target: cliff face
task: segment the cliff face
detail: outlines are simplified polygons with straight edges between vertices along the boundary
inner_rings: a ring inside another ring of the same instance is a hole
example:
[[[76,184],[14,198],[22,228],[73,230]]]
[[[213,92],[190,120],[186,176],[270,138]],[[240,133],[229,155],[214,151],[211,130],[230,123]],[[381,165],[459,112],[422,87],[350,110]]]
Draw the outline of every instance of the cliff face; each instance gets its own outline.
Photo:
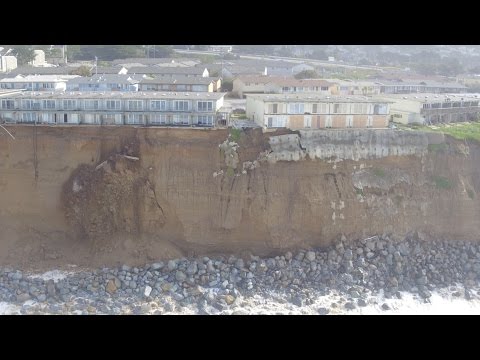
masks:
[[[301,132],[280,131],[263,134],[260,130],[249,130],[228,138],[227,130],[165,129],[149,129],[124,127],[47,127],[9,126],[15,140],[0,134],[0,262],[35,266],[69,264],[83,265],[96,264],[139,263],[155,259],[213,252],[250,251],[265,254],[288,248],[313,245],[326,245],[342,234],[351,239],[382,233],[404,234],[413,231],[449,238],[478,240],[480,224],[480,151],[479,146],[427,134],[384,130],[356,130]]]

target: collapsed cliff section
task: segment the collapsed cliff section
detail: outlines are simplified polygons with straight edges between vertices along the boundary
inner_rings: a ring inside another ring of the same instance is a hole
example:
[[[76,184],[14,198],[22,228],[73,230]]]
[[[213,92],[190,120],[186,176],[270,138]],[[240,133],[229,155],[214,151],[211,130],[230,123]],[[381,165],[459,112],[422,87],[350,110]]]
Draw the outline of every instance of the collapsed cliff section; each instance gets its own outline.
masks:
[[[171,225],[178,222],[166,201],[156,194],[154,182],[154,178],[151,173],[152,168],[143,168],[139,152],[138,141],[133,141],[121,147],[121,152],[110,154],[107,159],[96,165],[89,165],[83,164],[73,171],[70,177],[63,186],[61,200],[65,218],[69,226],[69,233],[78,241],[83,242],[89,247],[91,254],[102,257],[106,254],[121,252],[124,256],[145,259],[155,259],[155,253],[154,249],[160,245],[165,248],[170,247],[178,254],[182,255],[186,249],[185,242],[165,226],[168,219]],[[178,233],[177,228],[172,231]],[[176,239],[174,243],[170,238]]]

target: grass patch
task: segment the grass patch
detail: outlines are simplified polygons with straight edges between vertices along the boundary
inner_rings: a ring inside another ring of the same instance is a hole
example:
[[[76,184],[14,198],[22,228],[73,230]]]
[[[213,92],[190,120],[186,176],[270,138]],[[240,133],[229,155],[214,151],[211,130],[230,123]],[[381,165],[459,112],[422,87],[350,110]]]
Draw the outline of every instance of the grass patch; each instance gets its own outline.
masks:
[[[446,134],[460,140],[472,140],[480,142],[480,122],[474,122],[464,123],[458,122],[460,123],[452,123],[445,125],[440,124],[432,126],[414,125],[402,126],[402,128],[407,128],[413,130],[418,130],[432,132],[438,132]]]
[[[234,169],[232,167],[228,167],[226,173],[227,176],[232,177],[234,176]]]
[[[373,174],[378,177],[382,177],[381,178],[385,177],[386,174],[384,170],[380,168],[374,168],[373,170]]]
[[[240,136],[242,131],[241,129],[236,129],[232,128],[230,131],[231,140],[235,142],[238,142],[240,140]]]
[[[396,195],[394,199],[395,199],[395,202],[397,206],[399,206],[403,200],[403,196],[401,195]]]
[[[433,179],[434,182],[437,187],[443,189],[448,189],[452,188],[452,184],[449,179],[446,178],[441,176],[435,176]]]
[[[446,150],[448,147],[449,146],[445,143],[441,143],[439,144],[428,144],[428,151],[431,152],[437,152]]]
[[[462,140],[466,139],[473,140],[480,142],[480,123],[471,123],[469,124],[463,124],[459,125],[453,124],[449,127],[443,127],[439,129],[436,129],[436,131],[440,131],[453,137],[457,139]]]
[[[363,196],[364,194],[363,189],[355,188],[355,191],[357,195],[359,195]]]
[[[474,194],[473,190],[469,189],[468,188],[467,193],[470,199],[474,199]]]

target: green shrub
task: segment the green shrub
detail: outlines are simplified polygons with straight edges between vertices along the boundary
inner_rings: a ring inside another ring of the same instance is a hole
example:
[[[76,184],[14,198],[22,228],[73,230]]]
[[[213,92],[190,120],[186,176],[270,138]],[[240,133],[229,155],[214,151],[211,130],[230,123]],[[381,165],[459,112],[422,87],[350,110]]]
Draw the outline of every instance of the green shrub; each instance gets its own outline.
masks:
[[[441,176],[435,176],[433,179],[433,180],[438,188],[444,189],[448,189],[452,188],[452,184],[449,179],[446,178]]]
[[[236,129],[232,128],[230,131],[231,139],[232,141],[237,142],[240,140],[240,136],[242,131],[241,129]]]
[[[430,152],[434,152],[443,151],[447,149],[448,145],[445,143],[442,143],[438,144],[430,144],[428,145],[428,149]]]
[[[373,169],[373,173],[375,176],[382,177],[382,179],[386,175],[384,170],[380,168],[375,168]]]
[[[468,188],[467,192],[470,199],[474,199],[474,194],[473,190],[469,189]]]
[[[234,169],[232,167],[228,167],[226,173],[227,176],[232,177],[234,176]]]

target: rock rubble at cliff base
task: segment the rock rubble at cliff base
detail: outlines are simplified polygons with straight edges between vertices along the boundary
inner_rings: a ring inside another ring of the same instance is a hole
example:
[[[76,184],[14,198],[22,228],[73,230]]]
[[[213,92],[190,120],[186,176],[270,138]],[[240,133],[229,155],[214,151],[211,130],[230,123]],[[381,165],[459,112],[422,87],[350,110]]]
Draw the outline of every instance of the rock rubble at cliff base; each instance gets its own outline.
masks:
[[[348,241],[344,237],[328,248],[302,250],[268,258],[251,255],[247,258],[228,256],[205,257],[160,261],[140,267],[122,266],[118,268],[86,269],[67,272],[48,272],[41,276],[9,268],[0,268],[0,303],[11,305],[10,313],[25,314],[173,314],[177,313],[206,314],[243,314],[254,313],[251,303],[274,302],[299,313],[306,307],[318,314],[349,313],[375,303],[384,311],[391,310],[387,300],[381,304],[378,299],[399,299],[409,294],[427,303],[436,292],[448,293],[450,297],[468,300],[480,299],[476,292],[480,289],[480,243],[464,241],[421,240],[416,236],[399,239],[393,236],[383,235],[355,241]],[[318,304],[317,298],[327,297],[332,300]]]

